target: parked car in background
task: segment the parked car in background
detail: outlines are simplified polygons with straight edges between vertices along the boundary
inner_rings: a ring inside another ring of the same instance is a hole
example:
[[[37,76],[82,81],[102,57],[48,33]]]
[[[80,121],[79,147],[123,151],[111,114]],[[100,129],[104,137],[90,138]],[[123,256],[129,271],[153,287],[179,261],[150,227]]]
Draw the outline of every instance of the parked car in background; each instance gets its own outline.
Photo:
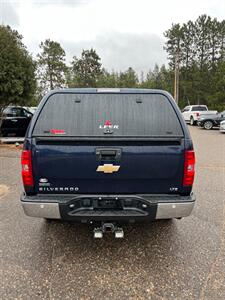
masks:
[[[22,107],[16,106],[9,106],[3,110],[3,112],[0,124],[0,132],[2,136],[14,135],[23,137],[25,134],[31,119],[33,115],[31,112]]]
[[[206,115],[216,115],[217,111],[209,111],[207,106],[205,105],[189,105],[191,106],[187,106],[182,110],[182,114],[184,118],[186,123],[190,123],[190,125],[196,125],[197,122],[199,117],[203,114]]]
[[[198,126],[202,127],[207,130],[209,130],[215,127],[219,127],[221,122],[225,120],[225,111],[218,113],[215,115],[203,115],[198,118]]]
[[[221,121],[223,122],[220,122],[220,131],[221,133],[225,133],[225,121]]]

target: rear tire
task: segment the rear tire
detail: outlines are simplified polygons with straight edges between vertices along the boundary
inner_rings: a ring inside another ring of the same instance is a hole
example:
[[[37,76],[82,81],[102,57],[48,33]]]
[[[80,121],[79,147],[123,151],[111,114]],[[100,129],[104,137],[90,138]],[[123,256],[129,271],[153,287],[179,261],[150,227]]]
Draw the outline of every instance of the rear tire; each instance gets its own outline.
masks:
[[[191,117],[190,120],[190,124],[191,126],[195,126],[196,122],[196,120],[195,122],[193,117]]]
[[[204,126],[203,124],[204,129],[209,130],[211,130],[213,128],[213,124],[212,121],[208,121],[204,122]]]

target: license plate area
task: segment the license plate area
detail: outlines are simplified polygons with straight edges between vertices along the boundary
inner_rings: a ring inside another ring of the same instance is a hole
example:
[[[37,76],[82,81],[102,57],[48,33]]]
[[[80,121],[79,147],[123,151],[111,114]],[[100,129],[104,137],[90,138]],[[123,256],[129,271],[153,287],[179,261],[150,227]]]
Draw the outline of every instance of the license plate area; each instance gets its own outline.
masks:
[[[105,198],[103,199],[98,199],[93,201],[93,208],[96,209],[100,209],[100,210],[104,209],[108,210],[106,209],[122,209],[122,204],[120,200],[119,199],[109,198]]]
[[[101,195],[97,196],[93,195],[80,195],[82,196],[77,196],[64,204],[60,207],[62,215],[72,219],[76,217],[81,218],[85,222],[88,220],[118,220],[118,218],[124,218],[128,220],[133,222],[134,218],[145,217],[148,215],[155,217],[157,205],[155,205],[149,200],[139,196],[133,195],[132,196],[128,195]]]
[[[100,212],[115,211],[119,212],[126,211],[137,210],[140,212],[145,212],[148,210],[150,210],[151,202],[137,196],[132,196],[132,197],[128,195],[124,196],[98,196],[87,195],[83,196],[79,196],[73,199],[66,204],[69,214],[71,215],[77,212],[85,211]]]

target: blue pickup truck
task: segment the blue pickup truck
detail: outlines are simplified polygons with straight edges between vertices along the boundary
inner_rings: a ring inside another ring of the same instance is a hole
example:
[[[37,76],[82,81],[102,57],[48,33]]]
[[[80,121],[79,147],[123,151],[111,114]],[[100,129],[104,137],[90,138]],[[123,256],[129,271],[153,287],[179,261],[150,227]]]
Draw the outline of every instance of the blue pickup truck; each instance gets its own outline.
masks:
[[[117,226],[125,222],[143,222],[159,219],[181,218],[190,215],[195,203],[195,197],[192,191],[195,169],[195,158],[192,141],[181,113],[170,94],[162,90],[139,89],[66,89],[53,91],[46,95],[40,103],[32,119],[27,132],[21,159],[24,191],[21,197],[21,202],[25,213],[29,216],[50,219],[60,219],[77,222],[98,224],[94,231],[95,237],[102,237],[105,231],[113,231],[116,237],[123,237],[122,228]]]

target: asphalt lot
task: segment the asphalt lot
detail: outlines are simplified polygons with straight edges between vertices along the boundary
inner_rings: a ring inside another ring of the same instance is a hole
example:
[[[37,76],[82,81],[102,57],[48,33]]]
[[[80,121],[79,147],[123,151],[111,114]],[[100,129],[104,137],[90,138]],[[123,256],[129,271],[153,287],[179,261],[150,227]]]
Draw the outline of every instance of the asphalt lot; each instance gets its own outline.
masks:
[[[101,240],[93,240],[92,229],[84,225],[56,222],[49,223],[44,220],[32,218],[25,216],[19,202],[20,193],[22,189],[20,175],[20,150],[0,146],[0,299],[183,299],[225,299],[225,134],[220,134],[217,130],[207,131],[191,127],[191,134],[193,138],[197,157],[197,174],[194,187],[197,198],[195,209],[190,217],[179,220],[154,222],[148,225],[124,226],[125,238],[121,240],[115,240],[110,234]]]

